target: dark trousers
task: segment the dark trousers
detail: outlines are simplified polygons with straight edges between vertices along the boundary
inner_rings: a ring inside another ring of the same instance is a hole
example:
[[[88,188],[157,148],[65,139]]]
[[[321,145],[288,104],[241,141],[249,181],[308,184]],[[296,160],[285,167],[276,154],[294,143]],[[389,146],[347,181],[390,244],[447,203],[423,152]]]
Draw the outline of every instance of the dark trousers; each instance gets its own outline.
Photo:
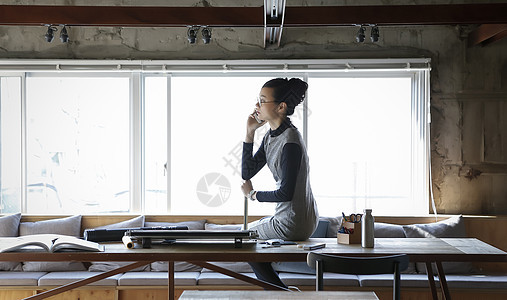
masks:
[[[249,262],[249,264],[252,268],[258,279],[261,280],[265,281],[284,288],[288,288],[287,287],[281,280],[278,275],[278,274],[273,268],[270,262]]]

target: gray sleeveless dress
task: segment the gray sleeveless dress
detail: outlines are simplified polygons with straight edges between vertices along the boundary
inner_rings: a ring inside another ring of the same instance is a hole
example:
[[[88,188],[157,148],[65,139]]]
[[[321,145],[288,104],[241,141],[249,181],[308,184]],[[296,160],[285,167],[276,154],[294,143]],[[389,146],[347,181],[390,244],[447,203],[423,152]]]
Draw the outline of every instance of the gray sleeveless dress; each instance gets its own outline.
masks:
[[[310,237],[316,228],[318,223],[318,210],[312,192],[310,184],[308,158],[305,145],[301,135],[297,129],[288,127],[282,134],[274,137],[270,136],[269,131],[264,138],[264,144],[267,164],[273,175],[278,187],[280,187],[282,178],[279,177],[282,173],[281,166],[281,156],[283,148],[286,143],[297,143],[301,148],[302,154],[300,166],[293,197],[291,201],[277,203],[275,213],[272,217],[265,218],[250,224],[249,229],[258,231],[260,239],[269,239],[278,238],[286,240],[305,240]]]

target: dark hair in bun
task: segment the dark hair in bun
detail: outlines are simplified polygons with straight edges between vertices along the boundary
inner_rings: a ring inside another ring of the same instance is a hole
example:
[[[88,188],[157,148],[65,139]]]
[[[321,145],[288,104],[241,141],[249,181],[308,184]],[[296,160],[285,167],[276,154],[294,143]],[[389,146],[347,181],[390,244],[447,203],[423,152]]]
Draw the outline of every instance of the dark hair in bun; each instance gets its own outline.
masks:
[[[274,100],[279,103],[284,101],[287,105],[287,115],[292,115],[296,106],[304,100],[306,91],[308,87],[307,83],[298,78],[292,78],[289,80],[286,78],[278,78],[267,81],[263,86],[264,87],[273,88],[273,92]]]

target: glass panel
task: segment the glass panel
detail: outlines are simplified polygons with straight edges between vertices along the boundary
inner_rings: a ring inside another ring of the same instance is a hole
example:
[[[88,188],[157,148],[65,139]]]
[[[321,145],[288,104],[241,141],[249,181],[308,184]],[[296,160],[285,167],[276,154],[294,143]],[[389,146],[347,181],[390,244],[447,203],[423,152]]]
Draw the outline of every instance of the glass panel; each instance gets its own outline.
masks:
[[[241,189],[241,163],[242,147],[246,132],[246,122],[249,114],[253,112],[261,86],[272,77],[172,77],[171,90],[171,213],[177,214],[234,215],[242,215],[244,199]],[[275,190],[275,183],[269,169],[265,166],[252,180],[255,190]],[[249,215],[259,215],[272,214],[274,210],[274,203],[249,202]],[[254,146],[254,152],[258,148],[269,125],[266,125],[257,130]],[[302,114],[295,113],[292,119],[295,125],[302,130]]]
[[[2,77],[0,80],[0,156],[1,160],[0,167],[0,213],[13,213],[21,211],[21,128],[21,77]]]
[[[158,214],[167,212],[168,207],[167,200],[167,174],[165,166],[167,162],[167,110],[168,94],[167,77],[147,77],[145,80],[145,143],[145,213]]]
[[[27,213],[59,214],[109,212],[128,212],[130,207],[129,188],[129,79],[116,77],[28,77],[27,82],[27,189]]]
[[[344,213],[361,212],[365,207],[372,208],[375,215],[386,215],[414,213],[410,204],[411,176],[411,78],[309,78],[309,96],[308,139],[313,191],[321,214],[333,216]]]

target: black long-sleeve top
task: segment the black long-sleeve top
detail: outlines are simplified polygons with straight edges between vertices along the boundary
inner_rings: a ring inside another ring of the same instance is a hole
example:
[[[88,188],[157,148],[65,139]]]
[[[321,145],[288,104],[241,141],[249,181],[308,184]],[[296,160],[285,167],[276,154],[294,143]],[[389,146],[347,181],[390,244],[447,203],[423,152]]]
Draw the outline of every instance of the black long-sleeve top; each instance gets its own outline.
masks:
[[[286,202],[291,200],[293,196],[301,162],[302,154],[301,148],[298,144],[292,143],[288,143],[283,146],[280,163],[282,171],[281,178],[282,178],[280,186],[277,190],[271,191],[257,191],[256,196],[257,200],[261,202]],[[249,180],[259,172],[263,168],[266,163],[266,157],[264,139],[257,152],[253,156],[253,143],[243,143],[242,164],[242,178],[245,180]],[[289,119],[289,122],[284,122],[275,130],[270,130],[269,133],[274,138],[282,133],[288,128],[293,126]]]

